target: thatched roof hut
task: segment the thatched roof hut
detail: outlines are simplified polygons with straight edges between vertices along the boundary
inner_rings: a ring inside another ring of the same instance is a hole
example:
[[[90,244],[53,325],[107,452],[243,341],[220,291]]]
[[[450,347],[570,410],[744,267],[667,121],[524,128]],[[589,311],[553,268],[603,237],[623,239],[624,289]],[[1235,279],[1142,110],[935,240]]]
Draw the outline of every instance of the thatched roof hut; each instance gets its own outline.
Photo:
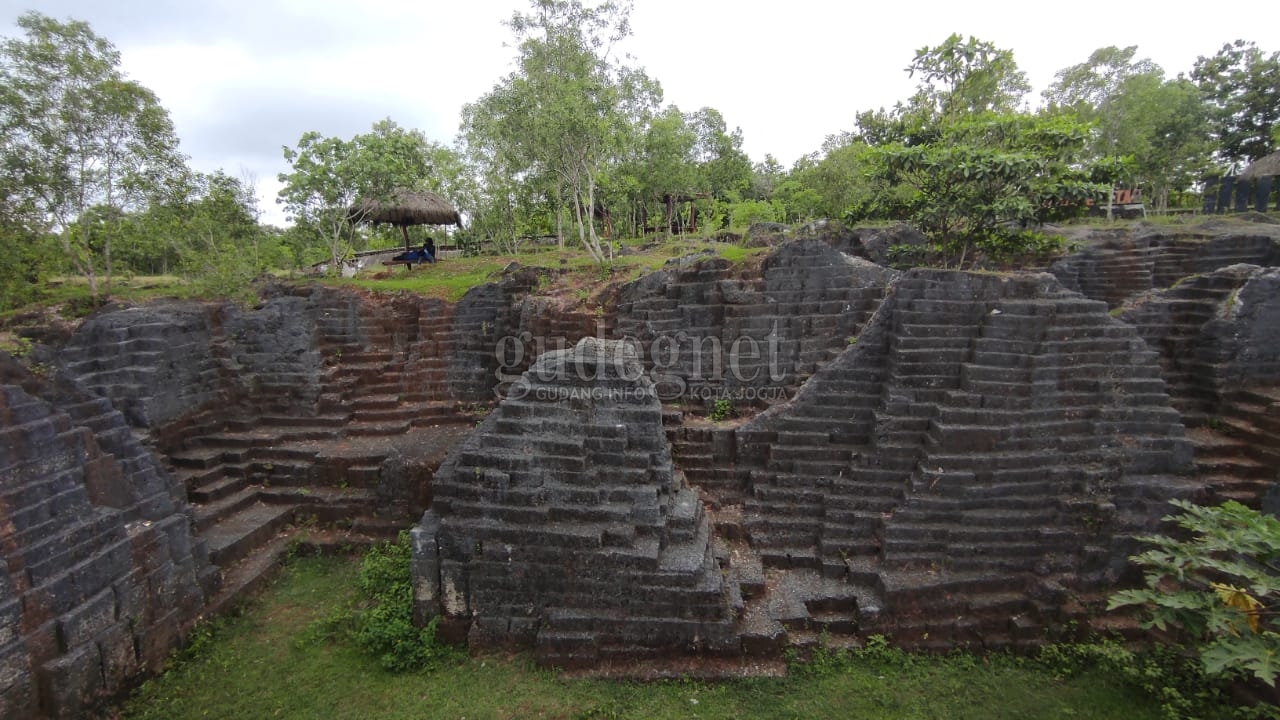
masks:
[[[1263,157],[1250,164],[1239,176],[1240,179],[1250,179],[1263,177],[1280,175],[1280,151],[1268,155]]]
[[[428,191],[414,191],[399,189],[392,191],[389,199],[382,201],[370,198],[361,200],[350,208],[351,218],[361,221],[376,223],[386,223],[401,227],[412,225],[461,225],[461,219],[457,210],[447,201],[438,195]]]
[[[461,225],[460,213],[449,202],[433,192],[398,189],[391,192],[387,200],[381,201],[371,198],[361,199],[349,209],[349,216],[356,222],[385,223],[401,228],[407,252],[409,248],[408,225]]]

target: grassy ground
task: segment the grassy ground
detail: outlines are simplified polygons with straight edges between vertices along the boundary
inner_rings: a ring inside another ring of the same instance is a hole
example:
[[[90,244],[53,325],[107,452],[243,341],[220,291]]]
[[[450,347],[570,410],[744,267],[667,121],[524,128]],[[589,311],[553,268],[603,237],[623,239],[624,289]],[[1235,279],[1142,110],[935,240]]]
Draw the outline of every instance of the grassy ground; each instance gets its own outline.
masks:
[[[282,576],[243,616],[222,622],[212,634],[198,633],[192,648],[162,676],[145,684],[119,712],[129,719],[234,718],[775,718],[1121,718],[1132,720],[1161,717],[1155,702],[1111,674],[1095,671],[1061,677],[1040,664],[1001,656],[928,658],[888,651],[815,664],[781,679],[754,679],[712,684],[687,681],[642,684],[612,681],[566,680],[532,666],[527,656],[486,656],[457,660],[437,669],[409,675],[388,675],[375,661],[344,642],[302,641],[308,625],[354,599],[358,564],[351,558],[309,558],[292,561]]]
[[[376,292],[407,292],[456,301],[472,288],[495,279],[502,269],[513,263],[552,270],[555,283],[570,288],[598,288],[610,282],[629,281],[673,258],[701,252],[714,254],[736,263],[747,261],[767,251],[693,237],[655,241],[630,240],[619,245],[623,252],[614,257],[609,267],[600,268],[577,246],[568,243],[565,250],[534,248],[516,255],[457,258],[408,271],[401,266],[372,268],[353,278],[320,278],[316,281],[337,285],[361,287]],[[37,300],[25,306],[0,312],[0,328],[17,317],[39,312],[50,312],[67,319],[82,317],[93,310],[85,278],[69,276],[50,278],[42,288]],[[111,296],[113,300],[138,303],[165,297],[189,298],[206,296],[208,289],[177,276],[119,276],[112,279]]]
[[[560,282],[576,287],[635,279],[645,272],[655,270],[671,258],[703,252],[715,254],[731,262],[743,262],[766,251],[694,238],[678,238],[659,243],[632,241],[622,245],[627,253],[615,255],[608,267],[601,268],[581,249],[567,244],[563,251],[552,248],[531,250],[518,255],[484,256],[451,259],[410,270],[397,266],[365,272],[354,278],[325,280],[330,284],[355,286],[378,292],[404,291],[451,300],[458,300],[470,289],[491,280],[504,268],[513,263],[555,271]]]

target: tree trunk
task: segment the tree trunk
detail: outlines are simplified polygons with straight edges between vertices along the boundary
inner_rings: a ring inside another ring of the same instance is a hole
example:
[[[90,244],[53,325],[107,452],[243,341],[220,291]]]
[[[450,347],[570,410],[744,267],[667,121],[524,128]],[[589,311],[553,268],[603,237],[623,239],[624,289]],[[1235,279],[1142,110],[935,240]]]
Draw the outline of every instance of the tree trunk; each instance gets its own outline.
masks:
[[[109,298],[111,293],[112,271],[111,240],[109,231],[104,238],[104,269],[105,273],[104,282],[104,299]]]

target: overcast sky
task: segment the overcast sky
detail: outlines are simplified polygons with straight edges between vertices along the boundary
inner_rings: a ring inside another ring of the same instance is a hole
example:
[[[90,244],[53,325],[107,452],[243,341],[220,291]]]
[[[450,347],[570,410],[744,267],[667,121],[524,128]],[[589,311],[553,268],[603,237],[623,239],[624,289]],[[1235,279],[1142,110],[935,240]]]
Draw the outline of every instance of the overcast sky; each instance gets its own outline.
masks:
[[[502,21],[529,4],[515,0],[42,0],[0,0],[0,35],[17,36],[16,17],[31,8],[60,19],[82,19],[121,51],[126,74],[155,92],[172,117],[193,168],[256,178],[265,221],[282,224],[283,214],[275,203],[276,175],[287,169],[280,150],[310,130],[347,139],[386,117],[448,145],[457,136],[460,107],[483,96],[512,66],[514,50]],[[738,0],[634,0],[633,35],[624,48],[664,89],[665,101],[687,112],[708,106],[721,111],[729,126],[743,129],[746,150],[756,162],[769,153],[786,165],[819,148],[825,136],[852,128],[856,111],[890,105],[909,96],[915,84],[903,71],[918,48],[940,44],[953,31],[1009,48],[1035,88],[1034,103],[1059,69],[1084,61],[1098,47],[1136,45],[1171,76],[1189,71],[1198,55],[1213,55],[1224,43],[1238,38],[1255,41],[1266,52],[1277,50],[1280,3],[1136,2],[983,2],[791,0],[767,4]]]

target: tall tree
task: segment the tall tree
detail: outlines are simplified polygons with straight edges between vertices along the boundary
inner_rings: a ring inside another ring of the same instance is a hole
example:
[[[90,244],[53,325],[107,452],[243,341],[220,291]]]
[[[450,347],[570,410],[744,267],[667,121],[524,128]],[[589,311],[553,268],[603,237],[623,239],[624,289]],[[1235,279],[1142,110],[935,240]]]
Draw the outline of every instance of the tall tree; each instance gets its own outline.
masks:
[[[1092,167],[1082,162],[1088,137],[1087,127],[1071,118],[991,113],[946,125],[938,142],[919,145],[890,144],[873,149],[877,175],[889,188],[908,188],[904,203],[911,222],[940,245],[961,267],[975,249],[995,254],[1026,250],[1031,237],[1011,229],[1012,223],[1029,224],[1064,218],[1083,209],[1086,201],[1100,196],[1106,190],[1091,181]]]
[[[28,12],[17,20],[26,37],[5,39],[0,46],[0,165],[13,182],[13,190],[38,226],[32,231],[57,233],[65,256],[88,283],[93,300],[110,293],[113,243],[127,211],[143,208],[165,185],[165,179],[185,170],[174,129],[166,110],[150,90],[126,78],[120,69],[120,53],[82,21],[60,22],[36,12]]]
[[[687,118],[677,107],[671,106],[653,118],[643,132],[642,149],[635,172],[639,181],[643,207],[641,220],[647,225],[650,210],[657,210],[661,215],[663,228],[669,230],[674,222],[675,203],[662,203],[664,198],[686,196],[696,191],[698,182],[694,157],[697,135],[687,122]]]
[[[645,81],[641,72],[625,66],[612,54],[615,43],[630,35],[630,4],[610,1],[588,8],[577,0],[531,0],[532,12],[514,14],[507,24],[519,41],[517,69],[501,80],[488,94],[464,109],[463,131],[477,161],[489,165],[488,174],[506,179],[505,186],[527,183],[537,188],[553,206],[557,217],[566,203],[582,246],[600,264],[607,260],[596,226],[597,195],[604,173],[635,134],[630,119],[645,115],[661,101],[655,83]]]
[[[856,220],[879,214],[875,210],[876,201],[882,199],[883,188],[878,188],[871,175],[873,168],[871,146],[858,137],[843,135],[830,137],[824,145],[825,152],[815,153],[798,161],[792,169],[788,183],[795,183],[817,195],[818,201],[813,210],[813,215],[837,218],[851,217]]]
[[[1060,70],[1055,75],[1055,80],[1043,94],[1045,98],[1051,105],[1076,109],[1084,113],[1094,111],[1119,93],[1122,85],[1129,78],[1142,75],[1164,76],[1164,71],[1147,57],[1136,61],[1137,45],[1123,48],[1108,46],[1094,51],[1086,61]]]
[[[1277,147],[1276,129],[1280,121],[1280,50],[1267,55],[1251,42],[1237,40],[1223,46],[1215,56],[1198,58],[1190,75],[1213,106],[1213,126],[1220,156],[1230,164],[1247,163],[1274,152]]]
[[[1116,95],[1102,108],[1105,114],[1124,119],[1124,125],[1115,135],[1114,154],[1127,157],[1132,179],[1147,191],[1154,207],[1163,210],[1167,205],[1170,192],[1187,190],[1202,178],[1209,167],[1212,153],[1209,108],[1194,85],[1183,77],[1167,81],[1152,75],[1137,75],[1124,80]]]
[[[935,117],[944,122],[956,121],[965,116],[988,111],[1001,112],[1015,110],[1030,87],[1025,75],[1018,67],[1010,50],[996,48],[993,44],[971,36],[966,40],[957,34],[952,34],[939,47],[922,47],[906,70],[911,76],[920,78],[917,95],[911,100],[913,105],[930,109]]]
[[[429,184],[433,156],[443,149],[432,144],[420,131],[403,129],[388,118],[374,124],[370,131],[347,140],[334,137],[325,137],[314,131],[304,133],[296,148],[283,147],[284,158],[290,163],[292,172],[279,174],[279,180],[283,186],[278,199],[294,221],[322,240],[336,269],[355,237],[356,225],[362,218],[352,215],[352,207],[361,198],[388,199],[396,189],[420,189]]]
[[[741,129],[735,127],[731,132],[722,114],[714,108],[704,107],[688,116],[686,120],[695,133],[694,159],[697,164],[702,190],[711,193],[716,199],[731,202],[739,200],[751,186],[753,171],[750,159],[742,149],[744,139]]]
[[[1069,67],[1057,73],[1055,82],[1043,94],[1049,102],[1049,112],[1067,112],[1092,125],[1090,148],[1093,158],[1125,158],[1130,170],[1127,182],[1134,182],[1149,192],[1157,208],[1166,205],[1169,191],[1189,188],[1200,176],[1207,164],[1209,151],[1206,139],[1209,133],[1207,107],[1192,84],[1182,78],[1166,80],[1162,69],[1148,59],[1135,60],[1137,47],[1118,48],[1113,46],[1095,50],[1086,62]]]

